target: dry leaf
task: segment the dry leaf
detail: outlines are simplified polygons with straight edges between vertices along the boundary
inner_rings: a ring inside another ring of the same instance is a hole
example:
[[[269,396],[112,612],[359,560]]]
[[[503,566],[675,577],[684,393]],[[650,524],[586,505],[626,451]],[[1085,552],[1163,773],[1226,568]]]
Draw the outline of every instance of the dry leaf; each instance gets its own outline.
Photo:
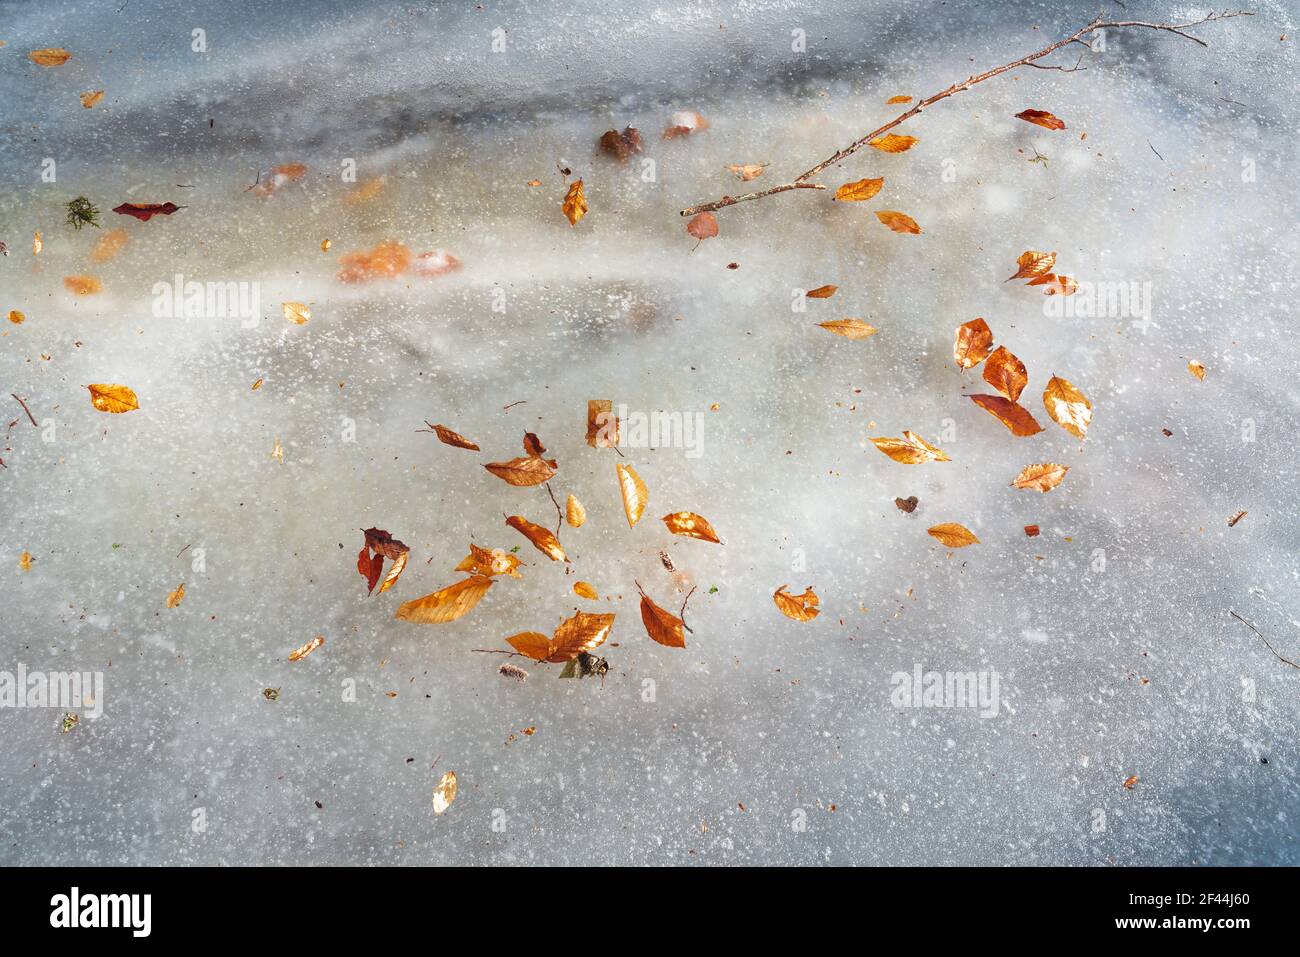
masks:
[[[493,583],[493,579],[479,575],[474,575],[428,595],[402,604],[395,614],[395,619],[418,623],[442,623],[454,621],[467,613],[481,600]]]
[[[1026,409],[1002,396],[978,394],[968,396],[971,400],[1001,421],[1013,434],[1023,437],[1041,432],[1042,428]]]
[[[1027,286],[1043,286],[1045,295],[1060,295],[1065,296],[1072,295],[1078,290],[1077,282],[1070,277],[1049,273],[1026,282]]]
[[[952,548],[958,548],[979,543],[979,539],[968,529],[957,523],[943,523],[929,528],[926,532],[946,546]]]
[[[820,327],[849,339],[865,339],[877,333],[877,329],[864,321],[854,318],[847,318],[839,320],[835,320],[819,323]]]
[[[900,153],[906,151],[920,141],[916,138],[909,135],[898,135],[890,133],[869,141],[869,146],[888,153]]]
[[[612,411],[612,400],[588,400],[586,441],[589,446],[606,448],[617,447],[620,436],[620,424],[618,418]]]
[[[438,784],[434,789],[432,795],[432,807],[435,815],[441,815],[449,808],[456,798],[458,787],[458,780],[456,774],[452,771],[447,771],[442,776]]]
[[[742,181],[748,182],[760,176],[769,164],[764,164],[728,165],[727,169],[734,174]]]
[[[788,586],[784,585],[777,589],[773,596],[776,606],[783,615],[796,621],[809,621],[818,616],[820,600],[810,585],[802,595],[792,595],[787,592]]]
[[[501,549],[486,549],[470,543],[470,554],[455,567],[455,571],[469,571],[479,575],[491,577],[505,574],[521,580],[523,576],[517,570],[521,563],[518,557]]]
[[[43,242],[41,234],[39,230],[35,230],[34,235],[32,249],[33,255],[37,255],[43,250]]]
[[[15,310],[10,310],[7,315],[8,320],[13,324],[22,324],[25,320],[25,315],[21,311]]]
[[[621,132],[612,129],[604,133],[599,140],[599,145],[603,151],[617,158],[620,162],[624,162],[632,155],[642,150],[642,139],[638,130],[629,126]]]
[[[670,124],[663,134],[664,139],[670,139],[689,135],[694,132],[702,131],[708,128],[710,124],[696,111],[679,111],[672,115]]]
[[[1004,347],[999,346],[988,358],[984,366],[983,377],[985,381],[1013,402],[1017,401],[1028,380],[1026,368],[1019,359]]]
[[[322,240],[320,244],[320,248],[322,252],[328,252],[332,246],[332,243],[330,239],[327,238]]]
[[[708,238],[716,237],[719,232],[718,222],[711,212],[702,212],[693,217],[688,223],[686,227],[688,234],[701,241]]]
[[[567,523],[572,527],[579,527],[586,521],[586,512],[585,508],[582,504],[574,495],[570,494],[567,499],[565,513]]]
[[[380,243],[371,249],[349,254],[342,257],[336,278],[341,282],[353,284],[393,278],[405,272],[411,264],[412,252],[402,243],[389,241]]]
[[[1033,525],[1028,525],[1024,526],[1024,531],[1027,537],[1037,537],[1040,533],[1040,527],[1035,524]]]
[[[323,635],[316,635],[307,642],[292,651],[288,656],[288,662],[296,662],[302,660],[326,642]]]
[[[65,277],[63,281],[64,286],[75,295],[82,296],[92,295],[101,293],[104,287],[96,277],[80,275]]]
[[[535,660],[556,663],[568,661],[590,651],[605,641],[615,619],[614,614],[592,614],[580,612],[560,623],[552,639],[538,632],[523,632],[510,637],[505,640],[520,653]]]
[[[251,386],[251,391],[258,391],[261,387],[265,379],[259,377]]]
[[[1188,371],[1199,380],[1203,381],[1207,371],[1205,366],[1197,360],[1190,360],[1187,365]]]
[[[907,103],[911,101],[913,97],[906,95],[897,95],[890,98],[886,101],[886,105],[891,105]]]
[[[409,549],[401,552],[393,562],[379,589],[380,594],[394,586],[406,566],[409,556]]]
[[[721,544],[720,540],[710,523],[703,517],[695,513],[687,511],[681,511],[663,516],[663,521],[671,533],[706,541]]]
[[[1228,527],[1233,527],[1249,513],[1245,510],[1241,510],[1230,517],[1227,521]]]
[[[1027,109],[1015,115],[1015,117],[1050,130],[1066,130],[1066,124],[1050,112],[1033,109]]]
[[[21,571],[26,572],[30,570],[34,559],[32,555],[28,551],[24,551],[20,554],[19,561],[19,566]]]
[[[630,527],[634,526],[640,518],[648,501],[648,490],[644,483],[631,466],[619,463],[615,466],[626,516]]]
[[[557,464],[555,460],[545,460],[539,456],[531,455],[502,462],[485,464],[484,468],[510,485],[518,487],[530,487],[544,483],[556,474]]]
[[[577,581],[573,586],[573,591],[581,597],[591,600],[597,600],[599,596],[597,589],[589,583],[584,581]]]
[[[46,68],[58,67],[66,63],[73,56],[70,52],[61,48],[46,48],[28,52],[28,59],[40,66]]]
[[[833,297],[839,287],[832,284],[828,284],[813,289],[806,292],[806,298],[823,299]]]
[[[182,582],[176,589],[170,592],[167,597],[166,605],[169,609],[177,607],[185,597],[185,586]]]
[[[895,461],[905,464],[919,464],[932,461],[951,461],[947,454],[926,442],[913,432],[905,430],[902,438],[881,437],[869,439],[877,449]]]
[[[476,451],[480,451],[480,447],[460,434],[442,425],[434,425],[433,428],[438,439],[445,444],[457,448]]]
[[[103,90],[81,93],[80,98],[83,108],[90,109],[99,103],[105,95]]]
[[[1057,255],[1055,251],[1048,253],[1031,250],[1027,250],[1020,255],[1017,260],[1018,268],[1017,272],[1005,281],[1010,281],[1016,279],[1032,279],[1049,273],[1055,263]]]
[[[1021,489],[1032,489],[1045,493],[1058,486],[1064,478],[1069,467],[1056,463],[1039,463],[1027,466],[1020,472],[1012,482],[1012,486]]]
[[[506,524],[520,532],[540,551],[554,561],[569,561],[558,539],[546,528],[528,521],[520,516],[511,516],[506,519]]]
[[[848,202],[852,202],[868,200],[877,195],[881,190],[884,182],[883,178],[870,179],[866,178],[858,181],[844,184],[837,189],[833,200]]]
[[[920,234],[922,231],[918,224],[909,216],[900,212],[887,210],[875,212],[879,221],[895,232],[914,234]]]
[[[657,605],[642,591],[640,608],[642,619],[648,635],[655,642],[670,647],[685,648],[683,620]]]
[[[269,456],[282,464],[284,455],[280,438],[278,436],[275,440],[273,449]]]
[[[129,235],[127,231],[119,228],[110,230],[104,233],[93,248],[90,255],[91,261],[98,264],[110,261],[117,257],[129,242]]]
[[[113,209],[114,213],[131,216],[143,222],[147,222],[154,216],[158,215],[169,216],[183,207],[170,202],[160,204],[156,203],[124,203]]]
[[[562,211],[572,226],[577,224],[587,213],[588,207],[583,188],[583,182],[580,178],[570,185],[562,204]]]
[[[1043,395],[1043,402],[1049,417],[1064,429],[1080,439],[1084,439],[1091,420],[1091,404],[1081,391],[1069,381],[1053,376],[1045,388]]]
[[[917,496],[913,495],[906,498],[896,497],[893,502],[899,510],[905,513],[909,514],[915,511],[919,504],[919,500]]]
[[[311,309],[306,305],[299,302],[283,302],[282,307],[284,318],[288,321],[300,325],[305,324],[311,319]]]
[[[983,318],[977,318],[957,327],[954,345],[954,358],[959,368],[968,369],[978,364],[988,356],[992,349],[993,337],[989,327]]]
[[[138,401],[135,393],[128,387],[116,384],[92,384],[87,386],[93,407],[102,412],[115,413],[125,413],[139,408]]]
[[[1139,780],[1138,775],[1130,775],[1123,783],[1123,787],[1131,791]]]

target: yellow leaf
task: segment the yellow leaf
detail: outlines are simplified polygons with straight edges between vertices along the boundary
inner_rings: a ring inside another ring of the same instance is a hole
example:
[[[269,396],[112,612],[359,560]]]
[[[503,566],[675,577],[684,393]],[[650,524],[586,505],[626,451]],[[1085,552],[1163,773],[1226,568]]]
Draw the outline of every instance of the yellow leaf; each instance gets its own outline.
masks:
[[[24,551],[20,554],[19,561],[20,570],[26,572],[30,570],[34,559],[32,555],[28,551]]]
[[[92,108],[102,100],[105,94],[103,90],[81,93],[80,98],[83,107],[87,109]]]
[[[91,384],[86,387],[90,393],[92,405],[101,412],[116,413],[122,413],[138,409],[139,407],[136,394],[128,387],[116,384]]]
[[[991,330],[983,318],[977,318],[957,327],[954,345],[954,357],[959,368],[969,369],[983,361],[991,352],[993,339]]]
[[[570,185],[562,204],[562,211],[572,226],[577,224],[587,213],[588,207],[583,188],[583,182],[580,178]]]
[[[407,564],[409,556],[409,550],[400,553],[396,559],[394,559],[386,576],[379,589],[380,595],[395,585]]]
[[[952,548],[958,548],[973,544],[979,543],[979,539],[968,529],[957,523],[943,523],[932,527],[927,530],[929,534],[946,546]]]
[[[327,238],[322,240],[320,244],[320,248],[322,252],[328,252],[333,244],[330,239]]]
[[[1045,493],[1058,486],[1064,478],[1069,467],[1056,463],[1039,463],[1026,466],[1016,477],[1011,484],[1015,487],[1022,489],[1032,489]]]
[[[914,234],[920,234],[922,231],[918,224],[909,216],[900,212],[887,210],[874,213],[880,222],[895,232]]]
[[[185,597],[185,586],[182,582],[177,588],[169,593],[166,601],[166,605],[169,609],[177,607]]]
[[[574,495],[570,494],[567,499],[566,506],[566,521],[572,527],[579,527],[586,521],[586,512],[585,508],[582,504]]]
[[[63,281],[64,286],[75,295],[82,296],[94,295],[102,292],[104,287],[98,279],[91,276],[80,275],[65,277]]]
[[[650,638],[659,644],[670,647],[685,648],[683,620],[657,605],[643,591],[640,607],[643,623]]]
[[[695,513],[687,511],[681,511],[663,516],[663,521],[670,532],[674,534],[698,539],[713,543],[721,544],[720,540],[710,523],[703,517]]]
[[[438,784],[434,789],[432,795],[432,807],[435,815],[440,815],[447,811],[457,796],[458,782],[456,774],[452,771],[447,771],[442,776]]]
[[[486,463],[484,468],[510,485],[518,487],[530,487],[544,483],[556,474],[556,465],[554,460],[548,461],[537,455],[529,455],[504,462]]]
[[[21,311],[15,310],[10,310],[7,315],[8,321],[14,324],[22,324],[25,320],[25,315]]]
[[[1199,380],[1203,381],[1207,371],[1205,366],[1197,360],[1190,360],[1187,365],[1188,371]]]
[[[1042,252],[1031,250],[1026,250],[1017,259],[1018,271],[1005,281],[1017,279],[1032,279],[1050,272],[1056,260],[1056,252]]]
[[[302,660],[326,642],[323,635],[316,635],[307,642],[292,651],[288,656],[288,662],[296,662]]]
[[[926,442],[913,432],[905,430],[902,438],[883,437],[870,439],[877,449],[895,461],[905,464],[919,464],[932,461],[951,461],[947,454]]]
[[[808,291],[805,296],[808,298],[821,299],[830,298],[836,293],[838,286],[831,284],[827,284]]]
[[[802,595],[790,595],[787,590],[788,586],[784,585],[776,590],[773,597],[777,608],[783,615],[796,621],[810,621],[820,613],[819,605],[821,601],[809,585]]]
[[[880,192],[884,182],[883,178],[870,179],[866,178],[858,181],[844,184],[837,189],[834,197],[836,201],[852,202],[868,200],[874,197]]]
[[[1028,380],[1026,368],[1020,360],[1004,347],[999,346],[988,358],[983,371],[984,380],[1013,402],[1017,401]]]
[[[544,527],[533,523],[519,516],[510,516],[506,521],[507,525],[514,528],[522,534],[540,551],[554,561],[569,561],[559,541],[554,534]]]
[[[73,56],[70,52],[61,48],[46,48],[28,52],[28,59],[40,66],[46,68],[58,67],[66,63]]]
[[[395,619],[418,623],[443,623],[453,621],[463,616],[479,602],[493,583],[493,579],[480,575],[474,575],[421,598],[406,602],[399,607],[395,615]]]
[[[884,152],[893,153],[900,153],[906,151],[916,144],[920,140],[909,135],[898,135],[890,133],[870,141],[868,145]]]
[[[278,462],[283,463],[284,454],[282,445],[278,436],[274,443],[273,449],[269,456]]]
[[[854,318],[847,318],[824,322],[817,324],[822,328],[849,339],[865,339],[877,333],[877,329],[864,321]]]
[[[1091,404],[1081,391],[1069,381],[1053,376],[1046,386],[1043,395],[1043,402],[1049,417],[1064,429],[1080,439],[1084,439],[1091,420],[1092,409]]]
[[[282,307],[284,318],[288,321],[300,325],[305,324],[311,319],[311,310],[307,305],[299,302],[283,302]]]
[[[644,483],[631,466],[618,463],[616,469],[624,508],[629,527],[633,527],[641,517],[648,501],[648,490]]]
[[[573,586],[573,591],[581,597],[591,600],[596,600],[600,597],[597,589],[589,583],[584,581],[577,581]]]

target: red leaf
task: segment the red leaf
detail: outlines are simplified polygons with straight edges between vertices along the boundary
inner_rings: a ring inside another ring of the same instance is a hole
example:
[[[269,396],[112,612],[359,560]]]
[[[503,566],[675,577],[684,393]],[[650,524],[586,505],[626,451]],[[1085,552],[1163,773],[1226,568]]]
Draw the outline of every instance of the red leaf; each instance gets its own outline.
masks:
[[[156,215],[170,215],[182,208],[171,202],[161,204],[147,204],[125,203],[113,209],[115,213],[132,216],[143,222],[147,221]]]
[[[357,567],[360,574],[367,580],[368,588],[368,594],[372,593],[379,579],[383,565],[383,555],[378,553],[371,557],[369,546],[363,546],[358,556]]]

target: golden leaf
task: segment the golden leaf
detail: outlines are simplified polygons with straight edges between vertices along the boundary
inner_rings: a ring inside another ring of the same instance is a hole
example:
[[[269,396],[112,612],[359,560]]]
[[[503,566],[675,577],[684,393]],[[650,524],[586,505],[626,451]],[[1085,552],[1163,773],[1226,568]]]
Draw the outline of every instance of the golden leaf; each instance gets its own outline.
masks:
[[[129,241],[129,233],[124,229],[113,229],[104,233],[92,250],[90,255],[91,261],[98,264],[110,261],[116,257],[125,247]]]
[[[1060,295],[1064,296],[1073,295],[1077,290],[1077,282],[1070,277],[1051,273],[1047,273],[1027,282],[1027,286],[1044,286],[1044,295]]]
[[[299,325],[305,324],[311,319],[311,309],[306,305],[299,302],[283,302],[282,307],[283,315],[286,320]]]
[[[481,600],[493,583],[493,579],[480,575],[474,575],[428,595],[402,604],[395,614],[395,619],[418,623],[442,623],[454,621],[467,613]]]
[[[703,517],[695,513],[687,511],[681,511],[663,516],[662,520],[671,533],[715,543],[721,544],[720,540],[710,523]]]
[[[46,48],[28,52],[28,59],[40,66],[46,68],[58,67],[66,63],[73,56],[70,52],[61,48]]]
[[[288,656],[288,662],[296,662],[302,660],[326,642],[323,635],[316,635],[307,642],[292,651]]]
[[[890,133],[870,141],[868,145],[884,152],[893,153],[900,153],[906,151],[920,141],[916,138],[909,135],[898,135]]]
[[[572,527],[579,527],[586,521],[586,510],[580,501],[573,495],[569,493],[566,503],[566,521]]]
[[[583,188],[583,182],[580,178],[570,185],[562,204],[562,211],[572,226],[577,224],[587,213],[588,207]]]
[[[631,466],[618,463],[616,468],[622,499],[629,527],[633,527],[639,521],[648,501],[648,490],[644,483]]]
[[[33,255],[37,255],[43,250],[43,242],[41,234],[39,230],[35,230],[34,235],[32,249]]]
[[[407,564],[409,556],[409,549],[400,553],[396,559],[394,559],[386,576],[379,589],[380,594],[394,586]]]
[[[572,617],[563,621],[557,628],[551,643],[552,651],[546,660],[555,663],[562,662],[577,657],[579,653],[588,652],[606,641],[615,619],[615,614],[593,614],[578,612]]]
[[[138,409],[138,401],[135,393],[128,387],[116,384],[91,384],[86,387],[90,393],[92,405],[101,412],[116,413],[122,413]]]
[[[946,546],[952,548],[958,548],[979,543],[979,539],[968,529],[959,523],[943,523],[929,528],[926,532]]]
[[[727,169],[737,176],[742,181],[751,181],[761,175],[766,168],[768,164],[757,164],[735,165],[727,165]]]
[[[28,551],[24,551],[20,554],[19,561],[19,566],[21,571],[26,572],[30,570],[34,559],[32,555]]]
[[[607,448],[617,446],[620,436],[620,424],[618,418],[612,412],[612,400],[588,400],[586,441],[589,446]]]
[[[251,391],[256,391],[260,389],[265,379],[259,377],[251,386]]]
[[[913,97],[906,95],[897,95],[890,98],[886,101],[886,105],[891,105],[907,103],[911,101]]]
[[[648,635],[655,642],[670,647],[685,648],[683,620],[660,607],[643,592],[640,607],[642,619]]]
[[[931,461],[951,461],[950,457],[941,450],[931,445],[912,432],[905,430],[902,438],[879,437],[869,439],[877,449],[895,461],[905,464],[919,464]]]
[[[1035,109],[1027,109],[1014,116],[1025,121],[1050,130],[1062,130],[1066,129],[1065,123],[1051,113]]]
[[[983,318],[977,318],[957,327],[954,344],[954,357],[959,368],[970,369],[985,359],[992,350],[993,337],[989,327]]]
[[[836,293],[838,286],[831,284],[827,284],[805,292],[807,298],[821,299],[830,298]]]
[[[545,661],[550,657],[554,650],[551,640],[548,636],[537,632],[523,632],[506,638],[505,641],[521,654],[537,661]]]
[[[1031,279],[1048,273],[1055,263],[1057,255],[1055,251],[1048,253],[1031,250],[1027,250],[1020,255],[1017,260],[1018,268],[1017,272],[1005,281],[1010,281],[1016,279]]]
[[[1081,391],[1069,381],[1053,376],[1046,386],[1043,395],[1043,402],[1049,417],[1064,429],[1080,439],[1084,439],[1091,420],[1091,404]]]
[[[507,525],[514,528],[526,537],[537,549],[545,554],[554,561],[569,561],[558,539],[546,528],[528,521],[520,516],[510,516],[506,521]]]
[[[83,107],[87,109],[92,108],[102,100],[105,94],[103,90],[81,93],[80,98]]]
[[[1005,347],[999,346],[988,358],[983,371],[984,380],[1013,402],[1017,401],[1028,380],[1026,368],[1023,363]]]
[[[920,234],[922,231],[918,224],[909,216],[900,212],[887,210],[874,213],[880,222],[895,232],[914,234]]]
[[[519,579],[523,577],[517,570],[521,563],[518,557],[501,549],[486,549],[470,543],[470,554],[455,567],[455,571],[468,571],[480,575],[491,577],[504,574]]]
[[[581,597],[591,600],[596,600],[600,597],[597,589],[589,583],[584,581],[577,581],[573,586],[573,591]]]
[[[432,807],[435,815],[440,815],[447,811],[457,796],[458,782],[456,774],[452,771],[447,771],[442,776],[438,784],[434,789],[432,795]]]
[[[1207,371],[1205,366],[1198,361],[1193,359],[1188,362],[1187,367],[1188,371],[1199,380],[1203,381]]]
[[[15,325],[24,323],[26,317],[21,311],[15,310],[10,310],[7,315],[8,321]]]
[[[967,397],[999,420],[1014,434],[1022,437],[1032,435],[1042,431],[1041,427],[1028,411],[1018,404],[1000,396],[978,394]]]
[[[330,239],[327,238],[322,240],[320,244],[320,248],[322,252],[328,252],[333,244]]]
[[[792,620],[803,622],[813,620],[820,612],[819,607],[820,601],[810,585],[802,595],[792,595],[787,592],[788,586],[784,585],[777,589],[773,596],[776,606],[781,613]]]
[[[871,179],[865,178],[858,181],[844,184],[837,189],[833,199],[838,201],[851,202],[869,200],[878,194],[881,190],[884,182],[883,178]]]
[[[530,487],[544,483],[556,474],[556,464],[554,460],[547,461],[535,454],[502,462],[485,464],[484,468],[510,485],[518,487]]]
[[[865,339],[877,333],[877,329],[864,321],[854,318],[847,318],[824,322],[817,324],[822,328],[849,339]]]
[[[1039,463],[1027,466],[1020,472],[1012,482],[1012,486],[1022,489],[1032,489],[1045,493],[1058,486],[1064,478],[1069,467],[1056,463]]]
[[[433,425],[434,430],[437,437],[443,443],[456,448],[479,451],[479,446],[458,433],[442,425]]]
[[[82,296],[94,295],[102,292],[104,288],[100,280],[91,276],[80,275],[65,277],[63,281],[64,286],[75,295]]]
[[[167,597],[166,605],[169,609],[177,607],[185,597],[185,586],[182,582],[176,589],[170,592]]]

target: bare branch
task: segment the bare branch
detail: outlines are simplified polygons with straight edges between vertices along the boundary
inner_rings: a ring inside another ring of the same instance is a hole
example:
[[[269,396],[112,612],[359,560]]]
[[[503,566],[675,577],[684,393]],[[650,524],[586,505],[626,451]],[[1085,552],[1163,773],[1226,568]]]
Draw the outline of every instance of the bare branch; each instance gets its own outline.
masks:
[[[1234,611],[1230,611],[1230,615],[1245,624],[1263,643],[1270,652],[1279,660],[1292,667],[1300,670],[1300,664],[1280,654],[1256,627]]]

